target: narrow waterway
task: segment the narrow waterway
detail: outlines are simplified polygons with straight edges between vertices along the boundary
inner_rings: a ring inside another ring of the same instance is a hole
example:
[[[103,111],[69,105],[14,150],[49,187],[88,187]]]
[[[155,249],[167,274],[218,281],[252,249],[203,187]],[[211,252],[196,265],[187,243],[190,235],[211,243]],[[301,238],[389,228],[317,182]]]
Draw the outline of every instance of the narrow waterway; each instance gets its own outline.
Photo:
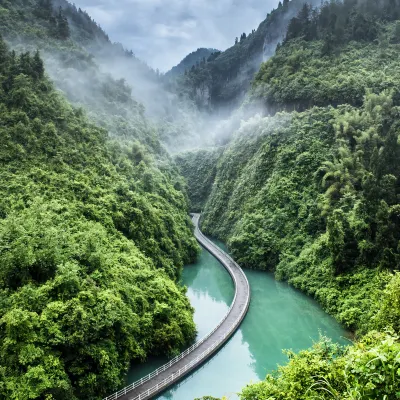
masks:
[[[286,363],[287,357],[282,353],[282,349],[290,349],[297,351],[307,348],[323,334],[342,344],[348,343],[345,330],[332,318],[321,309],[316,302],[283,282],[277,282],[271,274],[263,272],[246,270],[246,274],[250,283],[252,294],[250,310],[240,328],[226,345],[209,361],[191,375],[157,398],[157,399],[190,400],[208,395],[216,397],[226,396],[230,399],[237,399],[236,393],[248,383],[261,380],[279,364]],[[197,263],[184,268],[182,283],[188,287],[188,296],[195,310],[194,318],[198,329],[198,338],[203,337],[217,325],[227,311],[234,295],[233,283],[229,275],[219,262],[204,249]],[[145,364],[130,371],[127,382],[129,384],[144,376],[166,362],[168,360],[157,358],[149,361]],[[223,244],[215,242],[225,250]]]

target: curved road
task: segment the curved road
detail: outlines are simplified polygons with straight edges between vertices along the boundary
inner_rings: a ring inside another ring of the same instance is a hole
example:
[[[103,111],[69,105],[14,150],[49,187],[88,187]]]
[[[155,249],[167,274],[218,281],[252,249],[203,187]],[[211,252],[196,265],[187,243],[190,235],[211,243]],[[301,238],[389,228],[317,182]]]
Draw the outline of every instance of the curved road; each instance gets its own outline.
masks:
[[[234,260],[203,235],[198,226],[200,214],[192,214],[195,227],[195,234],[196,238],[201,245],[218,259],[230,274],[235,286],[235,295],[231,306],[228,312],[216,328],[212,332],[178,356],[146,377],[107,397],[103,400],[113,400],[117,399],[128,400],[141,400],[150,399],[162,392],[188,374],[210,358],[226,343],[240,325],[244,318],[248,310],[250,303],[250,287],[246,277],[242,270]]]

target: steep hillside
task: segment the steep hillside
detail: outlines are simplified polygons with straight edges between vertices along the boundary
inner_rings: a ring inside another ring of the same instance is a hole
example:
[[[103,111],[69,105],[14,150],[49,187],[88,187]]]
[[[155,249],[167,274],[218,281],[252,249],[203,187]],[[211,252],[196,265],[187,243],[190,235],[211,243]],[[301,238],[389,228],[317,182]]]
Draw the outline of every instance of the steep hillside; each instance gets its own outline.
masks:
[[[398,21],[398,3],[381,2],[367,6],[354,0],[348,0],[343,3],[327,4],[318,12],[309,6],[304,6],[300,14],[290,24],[284,47],[278,49],[276,56],[262,65],[252,85],[252,99],[263,100],[270,113],[279,110],[303,110],[315,105],[320,106],[346,104],[350,104],[358,107],[362,105],[367,88],[376,93],[392,88],[394,104],[399,104],[400,100],[398,76],[399,62],[398,54],[400,39],[400,21]]]
[[[254,75],[258,71],[262,61],[272,56],[278,43],[284,39],[289,21],[292,17],[296,15],[303,5],[303,0],[286,0],[270,13],[257,29],[252,31],[249,35],[243,34],[240,39],[236,39],[235,45],[221,53],[216,53],[208,59],[206,63],[201,64],[188,72],[178,85],[177,91],[184,93],[197,104],[200,108],[210,110],[227,109],[231,111],[241,103],[249,88]]]
[[[13,52],[0,40],[0,400],[50,399],[57,400],[100,399],[121,385],[130,363],[138,363],[153,355],[173,355],[196,336],[192,309],[179,282],[182,266],[194,260],[198,252],[189,217],[187,186],[193,210],[203,210],[202,228],[208,233],[227,242],[236,260],[245,267],[270,271],[311,296],[360,338],[360,342],[344,350],[322,339],[314,348],[295,355],[289,352],[289,363],[259,384],[247,386],[240,395],[243,400],[300,399],[399,399],[400,273],[400,121],[399,86],[400,0],[329,2],[316,10],[299,0],[283,1],[251,35],[243,34],[228,51],[214,53],[176,80],[165,81],[120,45],[111,43],[106,33],[84,12],[64,0],[0,0],[0,30]],[[264,104],[263,114],[241,123],[241,109],[231,121],[219,121],[219,129],[210,129],[215,120],[204,119],[199,110],[231,110],[241,104],[258,69],[245,105]],[[178,155],[176,160],[186,184],[161,143],[160,137],[174,149],[187,148],[188,141],[204,144],[210,136],[223,147]],[[158,131],[147,118],[154,114],[162,126]],[[162,82],[171,92],[162,91]]]
[[[280,367],[276,373],[267,375],[266,379],[260,383],[249,385],[240,393],[240,400],[265,400],[274,399],[279,400],[316,399],[360,399],[364,400],[385,398],[390,399],[398,399],[400,386],[398,377],[399,371],[399,358],[400,344],[398,335],[386,333],[371,332],[356,344],[345,349],[341,348],[324,338],[310,349],[297,354],[287,351],[290,361],[286,366]]]
[[[393,2],[370,3],[346,1],[326,3],[319,11],[305,5],[289,24],[287,36],[274,57],[261,66],[252,87],[252,100],[264,100],[265,114],[272,113],[273,117],[254,117],[242,125],[220,157],[210,196],[204,208],[202,228],[208,233],[227,242],[234,257],[245,267],[274,271],[277,278],[286,280],[319,301],[325,309],[356,334],[361,341],[347,349],[339,349],[323,340],[312,349],[296,355],[289,353],[290,362],[258,385],[250,385],[241,392],[242,400],[277,399],[347,399],[398,398],[400,365],[398,357],[400,324],[400,283],[398,271],[400,267],[400,164],[398,70],[400,65],[398,37],[400,4]],[[205,159],[200,167],[197,156],[190,156],[185,161],[195,160],[193,166],[186,165],[182,172],[191,180],[199,179],[184,172],[200,170],[210,164],[209,175],[214,174],[215,165]]]
[[[121,45],[111,43],[107,36],[87,14],[64,0],[53,1],[37,0],[19,0],[11,2],[3,0],[0,3],[0,32],[11,46],[18,52],[29,51],[33,52],[39,48],[44,59],[47,72],[56,84],[57,88],[61,89],[72,103],[78,106],[84,106],[89,112],[89,116],[92,120],[108,130],[111,136],[116,136],[123,140],[138,139],[153,152],[161,151],[156,133],[144,116],[156,116],[160,118],[174,110],[173,101],[161,88],[158,75],[134,56],[132,52],[124,50]],[[146,135],[141,134],[145,129]]]
[[[178,76],[183,75],[193,67],[199,66],[201,62],[205,63],[209,58],[212,54],[220,52],[215,49],[200,48],[186,56],[177,66],[175,66],[169,71],[165,74],[165,78],[170,79]]]
[[[181,179],[172,167],[148,146],[135,140],[119,142],[108,140],[107,131],[90,123],[84,111],[68,104],[45,76],[45,69],[39,54],[9,52],[0,39],[0,265],[0,399],[99,399],[121,385],[130,362],[140,362],[150,355],[173,354],[194,338],[195,328],[192,318],[193,311],[183,289],[177,285],[183,265],[195,259],[198,250],[187,213],[188,209]],[[138,137],[150,137],[143,118],[143,125],[134,125]]]
[[[303,5],[303,0],[293,0],[280,3],[277,9],[272,11],[260,25],[248,35],[242,34],[240,39],[234,40],[235,45],[222,52],[215,52],[197,65],[187,70],[186,74],[172,78],[168,77],[162,80],[167,91],[178,94],[179,102],[175,104],[175,112],[170,113],[169,117],[165,118],[160,129],[163,141],[171,152],[175,153],[181,151],[224,144],[230,140],[233,127],[240,126],[240,119],[245,119],[254,114],[254,107],[240,107],[248,92],[255,74],[259,69],[262,61],[271,57],[274,53],[278,43],[284,40],[288,25],[291,18],[296,15]],[[222,124],[220,119],[227,119]]]
[[[275,117],[251,119],[238,130],[232,143],[227,147],[218,163],[215,181],[204,211],[203,227],[208,233],[228,241],[234,255],[243,266],[274,270],[279,277],[288,281],[317,298],[324,307],[350,328],[364,332],[374,327],[378,295],[400,264],[398,220],[400,163],[400,147],[398,139],[398,88],[396,72],[400,65],[397,44],[392,40],[397,24],[392,21],[397,12],[395,8],[390,18],[374,9],[373,18],[369,8],[348,1],[344,5],[328,4],[317,14],[307,5],[290,24],[287,39],[275,56],[263,65],[254,85],[254,91],[260,87],[260,78],[270,87],[278,86],[283,105],[286,92],[302,100],[304,109],[319,98],[322,105],[333,103],[336,107],[311,108],[303,113],[279,113]],[[353,32],[345,43],[337,42],[331,52],[324,56],[317,50],[326,39],[319,39],[326,26],[321,17],[334,15],[352,15],[345,31]],[[320,79],[321,84],[310,84],[307,89],[300,85],[293,87],[300,73]],[[380,47],[379,60],[389,60],[391,68],[383,69],[379,63],[377,52],[373,50],[376,36],[388,44]],[[353,91],[351,85],[344,85],[340,73],[334,77],[336,66],[347,72],[357,89]],[[361,25],[367,29],[380,29],[369,37],[354,27],[355,21],[367,21],[372,18],[369,24]],[[281,105],[273,93],[265,98],[273,105]],[[285,78],[279,79],[265,73],[269,68]],[[293,36],[293,25],[302,34],[301,39]],[[308,26],[310,36],[306,37],[300,26]],[[369,70],[357,69],[358,65],[371,66]],[[214,174],[215,163],[210,163],[210,174]],[[192,171],[200,170],[196,160]],[[346,96],[345,87],[354,96]]]
[[[174,158],[181,174],[186,177],[188,185],[187,190],[190,202],[190,206],[191,212],[202,212],[206,202],[210,195],[217,171],[218,161],[223,151],[223,148],[218,148],[214,149],[206,149],[181,153],[180,153]]]
[[[111,42],[108,36],[103,30],[87,13],[66,0],[0,0],[1,10],[0,17],[2,23],[0,29],[4,37],[15,44],[20,43],[25,44],[30,43],[43,46],[47,43],[48,46],[69,48],[74,47],[77,52],[80,47],[99,59],[109,56],[116,57],[119,61],[123,56],[131,60],[130,66],[135,70],[141,68],[143,73],[156,79],[156,73],[144,63],[135,57],[132,51],[124,49],[121,44]],[[58,40],[56,46],[54,40]]]
[[[286,280],[319,300],[326,309],[351,329],[365,332],[374,327],[374,316],[378,311],[380,293],[392,276],[392,271],[399,267],[397,216],[397,186],[399,147],[397,143],[397,107],[392,106],[390,95],[377,95],[369,94],[361,111],[346,105],[337,109],[329,108],[313,109],[303,114],[284,114],[271,118],[250,121],[237,132],[236,138],[224,153],[218,165],[215,183],[204,211],[203,229],[211,235],[227,240],[235,258],[244,266],[275,271],[278,277]]]

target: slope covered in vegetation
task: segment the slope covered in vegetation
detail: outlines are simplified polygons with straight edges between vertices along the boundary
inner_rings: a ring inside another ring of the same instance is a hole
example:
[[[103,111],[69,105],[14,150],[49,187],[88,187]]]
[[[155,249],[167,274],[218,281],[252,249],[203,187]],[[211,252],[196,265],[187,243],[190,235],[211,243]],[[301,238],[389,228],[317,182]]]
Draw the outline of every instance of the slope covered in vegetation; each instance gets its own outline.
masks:
[[[313,349],[296,355],[290,354],[290,363],[258,385],[251,385],[241,393],[241,399],[344,399],[399,398],[400,361],[399,357],[400,283],[398,271],[400,266],[400,184],[400,162],[398,72],[400,64],[397,34],[400,5],[395,2],[366,2],[347,1],[326,3],[319,11],[306,5],[289,24],[287,36],[275,55],[262,66],[253,83],[251,99],[263,101],[272,117],[255,117],[243,124],[226,147],[217,165],[216,177],[203,214],[202,229],[210,234],[227,241],[235,258],[242,266],[274,271],[277,278],[283,279],[317,299],[328,312],[363,339],[352,348],[335,350],[323,341]]]
[[[109,38],[86,13],[63,0],[0,0],[0,31],[17,52],[10,52],[0,40],[0,399],[98,399],[120,386],[129,364],[157,354],[173,354],[194,337],[193,312],[182,288],[177,285],[183,264],[194,260],[198,249],[191,231],[185,185],[160,143],[158,134],[145,118],[145,108],[132,98],[131,88],[121,77],[128,69],[148,78],[141,92],[161,99],[158,75]],[[177,144],[190,123],[176,116],[195,105],[206,108],[229,107],[241,101],[263,57],[269,57],[288,26],[287,36],[274,57],[262,66],[254,81],[249,102],[262,100],[274,117],[256,117],[242,125],[226,148],[177,156],[181,172],[187,177],[193,209],[204,210],[203,229],[228,242],[235,258],[245,267],[267,269],[314,297],[341,322],[364,338],[346,351],[323,341],[312,349],[290,357],[290,363],[260,384],[243,389],[243,400],[335,398],[342,399],[399,398],[400,281],[398,272],[400,260],[400,164],[398,68],[400,6],[397,1],[328,3],[317,11],[297,0],[284,2],[249,36],[244,34],[230,50],[214,53],[176,83],[183,102],[194,102],[167,114],[163,135]],[[26,51],[40,48],[55,86],[48,80],[40,54]],[[83,105],[87,111],[70,105],[55,88],[61,89],[76,106]]]
[[[71,107],[55,89],[46,76],[40,55],[10,53],[1,39],[0,44],[0,264],[0,399],[98,399],[120,386],[131,361],[139,362],[152,354],[172,354],[193,339],[195,328],[192,318],[192,309],[182,288],[176,285],[182,266],[196,257],[197,249],[187,211],[186,196],[180,191],[181,179],[172,167],[160,164],[156,157],[137,142],[120,144],[109,140],[106,131],[91,124],[82,110]]]
[[[315,105],[320,106],[346,104],[361,106],[367,88],[377,93],[389,88],[393,89],[395,105],[400,103],[398,72],[399,67],[398,54],[400,39],[399,5],[395,2],[380,2],[368,5],[352,0],[324,5],[319,12],[306,4],[297,17],[292,20],[283,46],[278,47],[276,55],[269,61],[262,65],[253,82],[253,98],[262,99],[271,111],[282,109],[293,110],[302,110]]]
[[[302,8],[303,0],[286,0],[279,3],[278,8],[269,13],[264,21],[262,21],[258,28],[249,33],[243,33],[240,38],[236,38],[234,45],[223,52],[215,52],[206,60],[190,70],[178,83],[176,90],[196,103],[200,108],[213,111],[226,108],[230,111],[241,104],[249,88],[254,75],[258,71],[263,60],[272,56],[277,45],[285,35],[289,21]]]
[[[187,191],[190,203],[190,208],[192,212],[201,212],[206,202],[210,195],[217,171],[217,164],[222,152],[222,148],[218,148],[214,149],[206,149],[182,153],[178,154],[175,158],[175,162],[179,168],[181,174],[186,177],[187,185],[188,183]]]
[[[216,179],[204,213],[203,228],[212,235],[228,240],[233,256],[245,267],[274,270],[279,278],[285,279],[318,299],[326,309],[351,329],[360,329],[365,332],[373,326],[375,315],[380,305],[380,293],[392,276],[392,271],[398,268],[398,247],[399,236],[397,218],[398,205],[395,176],[399,174],[398,109],[392,105],[390,95],[384,94],[379,95],[369,94],[362,109],[355,109],[350,106],[336,108],[315,108],[301,114],[281,114],[271,118],[254,119],[242,127],[233,143],[226,149],[218,166]]]
[[[170,71],[166,72],[165,77],[169,79],[175,77],[179,77],[177,76],[183,75],[193,68],[198,67],[201,62],[205,62],[213,54],[219,52],[219,51],[215,49],[199,48],[196,50],[189,54],[177,65],[173,67]]]
[[[135,57],[133,53],[124,49],[120,44],[112,43],[104,32],[88,15],[65,0],[18,0],[14,1],[0,0],[0,32],[8,43],[18,52],[35,51],[39,48],[46,65],[46,70],[58,89],[62,90],[70,102],[79,107],[84,106],[91,120],[107,130],[110,136],[117,137],[120,141],[137,139],[153,153],[163,153],[157,135],[149,127],[149,121],[144,118],[145,114],[156,114],[166,106],[156,73]],[[160,101],[159,105],[154,100],[156,93]],[[134,83],[135,89],[131,90]],[[143,101],[147,108],[142,105]]]
[[[344,349],[332,344],[328,339],[323,339],[308,350],[302,351],[298,354],[287,352],[290,360],[287,365],[279,368],[278,372],[273,375],[267,375],[266,380],[256,384],[247,386],[240,395],[241,400],[264,400],[333,399],[337,400],[372,399],[399,399],[400,381],[399,377],[400,363],[399,355],[400,349],[399,337],[392,333],[385,333],[371,332],[353,346]]]
[[[235,257],[246,267],[275,270],[278,277],[285,279],[319,299],[326,308],[350,328],[366,331],[372,327],[379,303],[377,297],[400,264],[398,244],[400,239],[398,215],[399,199],[400,154],[397,95],[398,86],[394,77],[400,62],[394,51],[398,45],[394,44],[380,50],[383,58],[391,59],[393,67],[389,73],[393,78],[385,80],[380,68],[369,70],[370,81],[358,76],[359,93],[353,99],[361,97],[361,102],[343,98],[336,107],[312,108],[301,113],[280,113],[273,117],[255,118],[242,125],[231,144],[226,149],[218,165],[215,182],[204,214],[203,227],[208,233],[227,240]],[[308,91],[310,98],[316,93],[325,94],[324,102],[328,104],[344,90],[336,84],[340,79],[326,79],[328,61],[317,52],[297,65],[299,70],[310,69],[316,77],[321,75],[329,89],[323,91],[320,85],[311,86]],[[323,45],[318,37],[305,39],[304,34],[301,39],[289,37],[274,57],[263,66],[261,72],[274,67],[276,72],[289,70],[297,56],[289,51],[295,47]],[[335,66],[335,60],[353,56],[355,64],[374,65],[377,55],[367,47],[376,44],[360,41],[336,46],[334,53],[326,56]],[[377,13],[376,19],[381,22],[379,36],[392,35],[392,21],[387,22]],[[365,10],[352,3],[353,20],[367,18]],[[334,12],[339,5],[325,5],[314,19]],[[291,79],[281,79],[278,84],[289,86],[288,93],[297,93],[290,85],[298,79],[296,75]],[[276,85],[277,79],[264,75],[267,84]],[[355,72],[350,61],[342,67]],[[273,96],[266,96],[275,106],[279,103]],[[348,45],[363,50],[349,52]],[[367,87],[370,82],[379,82],[378,86]]]

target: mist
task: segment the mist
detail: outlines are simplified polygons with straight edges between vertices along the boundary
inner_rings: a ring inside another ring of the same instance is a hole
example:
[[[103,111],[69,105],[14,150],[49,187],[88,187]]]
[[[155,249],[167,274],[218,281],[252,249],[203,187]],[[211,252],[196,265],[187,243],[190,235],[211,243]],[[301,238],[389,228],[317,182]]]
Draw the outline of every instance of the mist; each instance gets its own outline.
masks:
[[[64,0],[56,0],[54,4],[66,9],[71,31],[71,38],[81,43],[82,49],[76,51],[76,57],[66,59],[62,49],[56,49],[45,44],[39,46],[46,65],[46,71],[57,86],[75,106],[86,108],[89,118],[107,130],[110,136],[122,140],[138,140],[151,147],[159,146],[153,143],[149,143],[148,132],[153,132],[154,138],[159,138],[166,149],[172,154],[200,148],[226,145],[243,122],[258,114],[267,116],[268,112],[263,105],[252,102],[248,95],[252,79],[262,63],[266,61],[274,54],[277,44],[283,40],[289,20],[296,14],[299,7],[295,7],[280,20],[275,22],[269,26],[264,20],[256,30],[251,32],[243,42],[239,44],[247,57],[237,58],[234,68],[228,72],[226,77],[215,76],[211,81],[204,81],[193,87],[193,95],[183,94],[179,90],[183,80],[179,78],[170,86],[162,74],[155,71],[120,44],[111,42],[105,32],[86,14],[79,11]],[[238,47],[232,46],[214,61],[204,67],[212,72],[219,68],[224,70],[225,64],[224,58],[237,57]],[[87,24],[91,26],[90,31],[95,31],[95,40],[85,40],[76,25],[76,15]],[[215,100],[215,80],[222,82],[218,89],[221,93],[232,92],[231,97],[218,104]],[[13,43],[13,47],[23,51],[27,50],[34,51],[38,47],[36,43]],[[171,60],[166,59],[164,63],[168,64]],[[146,131],[146,136],[140,133]]]
[[[176,0],[165,2],[157,0],[119,0],[117,7],[114,2],[105,0],[75,0],[76,5],[87,11],[110,35],[113,40],[123,43],[125,47],[134,49],[136,55],[141,59],[145,60],[154,68],[166,72],[192,51],[200,47],[226,49],[233,45],[235,38],[243,32],[249,32],[259,24],[270,10],[278,5],[279,0],[221,0],[217,2],[210,0],[184,2]]]
[[[265,112],[260,105],[251,104],[241,107],[254,75],[258,71],[260,64],[273,55],[278,42],[282,40],[288,22],[293,14],[289,14],[279,27],[273,25],[274,36],[267,32],[262,23],[254,34],[254,39],[249,37],[243,45],[249,47],[255,39],[257,47],[244,62],[240,61],[239,68],[232,74],[227,82],[226,87],[239,87],[241,91],[234,93],[235,99],[218,105],[212,104],[211,97],[212,87],[205,82],[195,89],[196,97],[183,96],[173,87],[167,85],[163,75],[155,71],[120,44],[111,42],[99,26],[96,41],[81,42],[87,54],[82,56],[80,63],[73,62],[69,63],[55,52],[43,50],[48,73],[57,85],[75,105],[89,105],[89,116],[108,130],[111,137],[122,139],[134,138],[140,140],[145,139],[136,136],[136,125],[147,125],[148,130],[156,131],[163,144],[171,154],[196,148],[226,145],[241,122],[258,113]],[[76,41],[81,40],[82,32],[77,30],[73,18],[69,18],[72,36]],[[64,8],[72,8],[65,0],[57,0],[57,4]],[[169,65],[174,56],[164,58],[164,65]],[[234,45],[226,53],[235,51]]]

